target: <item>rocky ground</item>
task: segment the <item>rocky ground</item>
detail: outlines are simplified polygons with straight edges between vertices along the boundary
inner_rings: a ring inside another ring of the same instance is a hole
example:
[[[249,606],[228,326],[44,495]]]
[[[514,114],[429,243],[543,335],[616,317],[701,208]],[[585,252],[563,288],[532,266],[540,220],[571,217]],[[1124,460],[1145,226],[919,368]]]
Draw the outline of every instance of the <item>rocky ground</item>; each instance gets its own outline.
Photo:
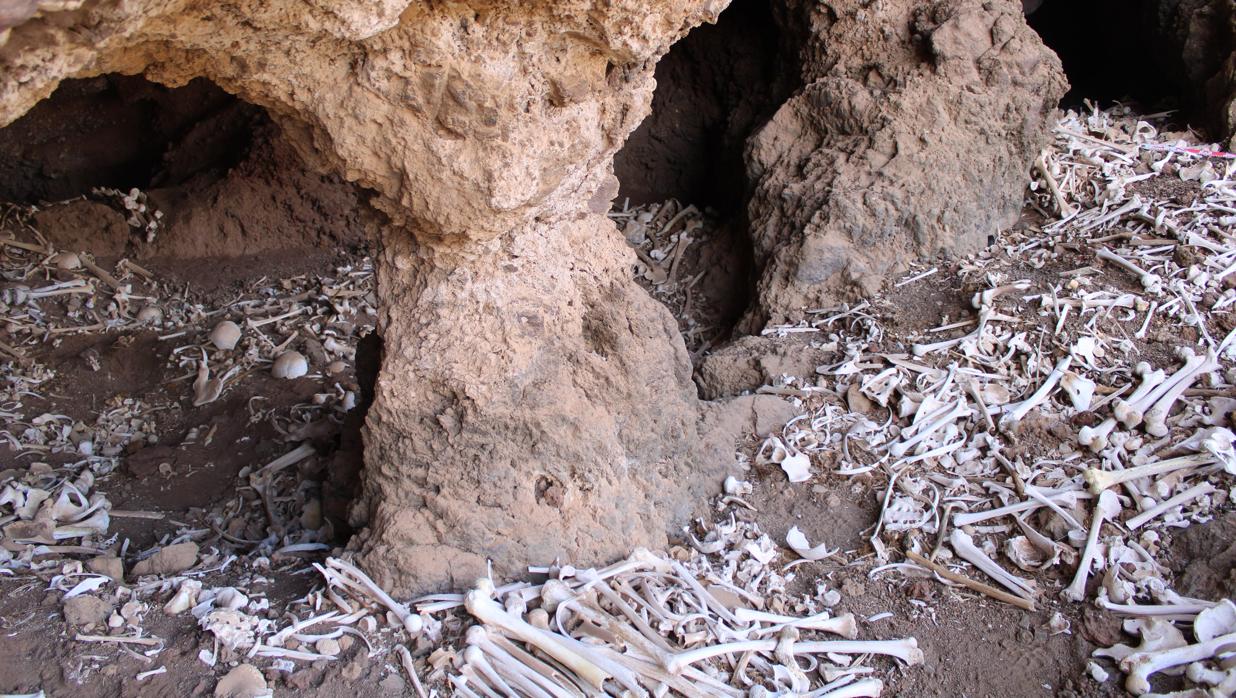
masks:
[[[348,563],[349,508],[360,463],[359,435],[376,360],[374,277],[363,236],[283,257],[136,256],[134,248],[159,239],[157,208],[140,192],[106,192],[38,211],[9,206],[3,220],[3,457],[0,488],[0,692],[54,695],[256,695],[264,691],[326,695],[482,694],[511,667],[478,647],[517,614],[552,637],[585,638],[573,649],[589,658],[623,646],[644,657],[767,637],[775,647],[726,651],[667,681],[682,694],[876,695],[984,696],[1122,695],[1127,666],[1092,653],[1145,636],[1149,647],[1193,643],[1225,626],[1233,586],[1230,412],[1236,406],[1229,351],[1236,209],[1232,160],[1192,152],[1161,118],[1097,112],[1066,117],[1036,168],[1022,221],[972,258],[929,261],[862,303],[811,311],[810,320],[726,342],[732,294],[709,290],[710,272],[727,254],[699,244],[710,215],[680,202],[615,210],[611,215],[636,251],[635,277],[677,315],[703,397],[753,413],[733,445],[740,476],[727,480],[711,514],[680,533],[671,549],[601,573],[610,588],[559,559],[522,580],[495,580],[500,607],[450,592],[419,599],[389,599]],[[1154,675],[1155,690],[1221,696],[1222,643],[1184,677]],[[80,229],[120,213],[127,243],[95,251]],[[1179,466],[1095,492],[1094,474],[1171,460]],[[1163,371],[1140,420],[1111,420],[1155,370]],[[555,655],[558,676],[584,687],[587,674]],[[850,638],[877,644],[812,648],[808,642]],[[655,684],[657,672],[638,662],[634,672]],[[983,516],[1009,505],[1021,516]],[[1095,559],[1077,583],[1080,558]]]

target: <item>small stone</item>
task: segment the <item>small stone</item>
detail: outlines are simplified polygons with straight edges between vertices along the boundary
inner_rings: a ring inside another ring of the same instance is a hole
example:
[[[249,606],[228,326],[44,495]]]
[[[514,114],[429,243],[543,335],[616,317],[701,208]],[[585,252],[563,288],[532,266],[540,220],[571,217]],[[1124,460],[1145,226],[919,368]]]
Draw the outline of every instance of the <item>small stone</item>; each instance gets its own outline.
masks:
[[[131,570],[133,576],[138,577],[146,575],[162,575],[180,573],[196,564],[199,551],[198,544],[191,542],[186,542],[165,547],[150,557],[137,563]]]
[[[865,587],[860,583],[852,579],[847,579],[842,583],[841,590],[845,597],[858,597],[865,594]]]
[[[267,683],[265,677],[257,668],[249,664],[241,664],[230,671],[219,681],[215,688],[214,693],[215,698],[257,698],[267,693]]]
[[[340,644],[335,639],[329,638],[325,638],[318,640],[315,644],[315,648],[318,653],[323,655],[336,656],[340,651]]]
[[[99,598],[88,595],[80,595],[65,601],[63,609],[65,619],[70,625],[81,626],[90,625],[103,622],[113,612],[113,605]]]
[[[86,563],[86,567],[88,571],[107,576],[119,584],[123,581],[124,572],[123,569],[123,563],[120,558],[112,556],[101,556],[90,559]]]

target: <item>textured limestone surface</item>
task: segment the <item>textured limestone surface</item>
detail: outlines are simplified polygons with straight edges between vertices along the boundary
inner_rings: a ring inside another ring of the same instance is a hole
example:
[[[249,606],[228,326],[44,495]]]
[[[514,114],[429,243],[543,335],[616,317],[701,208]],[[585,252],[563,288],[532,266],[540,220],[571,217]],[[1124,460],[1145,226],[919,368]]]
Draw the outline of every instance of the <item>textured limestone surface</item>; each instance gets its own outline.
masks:
[[[942,252],[963,253],[977,250],[996,231],[1013,223],[1020,210],[1026,170],[1045,138],[1047,118],[1066,88],[1057,58],[1025,23],[1020,3],[947,0],[936,2],[838,0],[788,3],[783,24],[798,30],[804,88],[789,100],[748,143],[748,167],[755,184],[749,210],[757,266],[764,268],[746,329],[877,289],[889,276],[905,269],[910,261]]]
[[[560,556],[582,565],[616,558],[638,545],[659,546],[720,481],[733,451],[717,433],[719,406],[700,403],[674,319],[631,280],[631,253],[604,214],[617,190],[612,157],[651,108],[656,60],[695,25],[715,20],[726,0],[548,0],[541,2],[333,2],[145,0],[0,3],[0,24],[10,27],[0,54],[0,124],[16,119],[68,78],[137,73],[171,86],[202,76],[267,111],[305,162],[373,191],[372,204],[388,217],[378,264],[384,353],[366,429],[364,488],[353,509],[363,564],[395,593],[469,584],[490,559],[503,575]],[[1024,24],[1017,0],[918,2],[899,0],[788,1],[775,7],[786,46],[798,48],[803,85],[747,143],[753,241],[762,276],[749,325],[873,287],[916,255],[970,250],[1009,221],[1021,194],[1026,165],[1041,145],[1047,112],[1064,86],[1056,61]]]

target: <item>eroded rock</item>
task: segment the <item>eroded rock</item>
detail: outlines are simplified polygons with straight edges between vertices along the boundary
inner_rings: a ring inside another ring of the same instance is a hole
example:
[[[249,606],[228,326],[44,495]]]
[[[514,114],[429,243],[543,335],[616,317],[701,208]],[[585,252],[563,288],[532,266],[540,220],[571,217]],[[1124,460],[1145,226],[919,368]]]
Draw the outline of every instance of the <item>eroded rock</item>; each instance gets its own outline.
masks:
[[[755,185],[749,209],[757,265],[763,268],[757,300],[749,312],[746,330],[758,329],[765,320],[800,316],[803,310],[874,292],[891,276],[904,270],[911,260],[945,253],[960,254],[975,251],[996,231],[1012,224],[1021,210],[1026,170],[1046,137],[1047,119],[1066,87],[1058,60],[1025,23],[1019,3],[970,0],[867,2],[842,0],[827,3],[790,2],[786,23],[804,34],[801,51],[804,88],[787,102],[748,143],[748,166]]]
[[[136,563],[131,570],[131,574],[134,578],[146,575],[153,575],[174,574],[185,570],[196,564],[199,548],[197,544],[192,542],[185,542],[164,547],[151,556]]]

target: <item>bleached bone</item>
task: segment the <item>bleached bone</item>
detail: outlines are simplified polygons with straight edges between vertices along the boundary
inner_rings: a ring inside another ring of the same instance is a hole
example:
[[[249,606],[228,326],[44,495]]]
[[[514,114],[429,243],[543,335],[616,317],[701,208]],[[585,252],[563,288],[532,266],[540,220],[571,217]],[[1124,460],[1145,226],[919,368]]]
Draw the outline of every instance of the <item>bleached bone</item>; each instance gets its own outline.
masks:
[[[1102,525],[1105,521],[1113,519],[1119,514],[1121,508],[1118,497],[1112,492],[1105,490],[1099,496],[1095,504],[1088,538],[1082,554],[1072,583],[1062,592],[1065,597],[1076,602],[1082,601],[1085,597],[1085,588],[1094,562],[1098,555],[1098,540]]]
[[[955,528],[950,535],[949,542],[954,551],[962,558],[974,565],[990,577],[1016,594],[1028,599],[1033,599],[1037,596],[1033,581],[1018,577],[1008,572],[992,560],[975,545],[971,536],[959,528]]]
[[[1219,368],[1218,357],[1212,350],[1208,350],[1205,354],[1202,361],[1190,372],[1183,375],[1173,381],[1170,388],[1163,392],[1159,398],[1150,409],[1145,412],[1145,429],[1148,434],[1158,437],[1166,436],[1168,432],[1166,424],[1166,419],[1176,401],[1192,384],[1198,377]]]
[[[1162,290],[1162,278],[1155,274],[1145,271],[1130,261],[1104,248],[1100,248],[1096,253],[1099,258],[1116,264],[1137,276],[1143,288],[1150,293],[1159,294]]]
[[[959,527],[971,525],[995,518],[1034,510],[1046,505],[1041,501],[1037,501],[1032,499],[990,510],[975,512],[966,512],[954,514],[952,521],[955,527]],[[1080,498],[1091,498],[1088,493],[1076,491],[1066,491],[1044,495],[1051,501],[1070,505]]]
[[[1204,482],[1158,504],[1150,509],[1139,514],[1125,521],[1125,526],[1131,530],[1135,530],[1160,515],[1174,508],[1182,505],[1195,499],[1215,492],[1215,487],[1208,482]]]
[[[576,698],[584,696],[560,671],[514,645],[503,641],[506,639],[494,635],[482,625],[473,625],[466,633],[467,644],[480,648],[494,664],[506,670],[508,674],[518,673],[544,690],[557,698]]]
[[[1165,372],[1160,369],[1151,370],[1150,365],[1144,361],[1138,363],[1134,369],[1134,374],[1140,376],[1142,381],[1132,394],[1126,399],[1117,399],[1114,404],[1113,413],[1117,420],[1126,428],[1131,429],[1141,422],[1143,413],[1152,404],[1150,396],[1154,393],[1157,398],[1156,388],[1164,383],[1167,377]]]
[[[813,641],[794,643],[793,654],[877,654],[895,657],[910,666],[921,664],[925,658],[914,637],[894,640],[866,641],[851,640],[831,641]],[[671,661],[669,670],[676,673],[696,662],[722,655],[749,652],[771,652],[775,650],[778,640],[748,640],[702,647],[678,653]]]
[[[985,306],[990,306],[993,300],[999,296],[1014,291],[1026,291],[1032,286],[1032,282],[1028,280],[1021,280],[1011,283],[1002,285],[977,293],[972,297],[971,304],[973,308],[979,309]]]
[[[1098,453],[1108,446],[1111,433],[1117,424],[1117,420],[1113,417],[1109,417],[1096,427],[1083,426],[1078,432],[1078,441],[1080,445],[1088,447],[1091,452]]]
[[[476,583],[476,587],[465,595],[465,609],[483,623],[494,627],[538,649],[559,662],[598,690],[612,674],[600,667],[594,657],[584,655],[568,644],[559,636],[532,626],[520,618],[508,613],[493,600],[494,589],[491,581],[482,577]]]
[[[325,568],[315,562],[314,565],[329,583],[339,584],[372,598],[391,611],[410,634],[414,635],[420,632],[423,626],[423,620],[406,606],[395,601],[360,569],[349,563],[337,558],[327,558]]]
[[[1154,316],[1159,306],[1157,301],[1152,301],[1147,311],[1147,314],[1142,324],[1138,330],[1134,332],[1134,337],[1138,339],[1144,339],[1147,333]]]
[[[1061,379],[1061,386],[1069,397],[1075,409],[1081,412],[1089,411],[1096,388],[1096,383],[1072,371],[1066,371]]]
[[[1236,632],[1236,603],[1229,599],[1223,599],[1213,606],[1198,613],[1193,623],[1193,629],[1196,639],[1200,641],[1206,641],[1218,636]]]
[[[935,414],[944,413],[918,429],[914,435],[907,439],[895,442],[889,448],[890,454],[896,458],[900,458],[916,445],[934,433],[957,421],[961,417],[973,413],[963,398],[937,412]]]
[[[176,593],[164,606],[164,612],[169,615],[176,615],[182,613],[192,607],[196,602],[197,596],[203,587],[201,581],[190,579],[183,579],[180,584]]]
[[[1169,620],[1153,617],[1144,617],[1124,621],[1123,628],[1127,633],[1140,635],[1141,639],[1139,646],[1134,647],[1124,644],[1117,644],[1111,647],[1096,649],[1091,656],[1108,658],[1118,662],[1133,654],[1183,647],[1188,644],[1180,630]]]
[[[884,685],[880,679],[863,679],[837,688],[822,694],[818,694],[815,698],[878,698],[882,693]]]
[[[736,618],[743,623],[771,623],[771,627],[758,629],[752,632],[761,635],[776,632],[785,627],[792,627],[831,633],[853,640],[857,634],[857,626],[854,614],[848,613],[832,618],[827,612],[803,618],[798,618],[744,608],[737,608],[734,612]]]
[[[1186,669],[1185,676],[1197,684],[1206,684],[1212,686],[1210,692],[1205,694],[1206,698],[1213,698],[1219,696],[1230,696],[1236,694],[1236,668],[1229,668],[1223,671],[1210,669],[1198,661],[1189,665]]]
[[[1072,360],[1072,356],[1066,356],[1059,360],[1045,381],[1029,398],[1014,405],[1006,406],[1006,411],[1000,421],[1001,427],[1006,428],[1019,422],[1033,409],[1048,399],[1070,365]]]
[[[1165,604],[1120,604],[1109,601],[1105,594],[1101,592],[1095,601],[1096,605],[1103,609],[1117,614],[1141,617],[1193,617],[1205,610],[1214,606],[1214,602],[1189,602]]]
[[[1212,658],[1222,650],[1236,647],[1236,633],[1232,633],[1183,647],[1152,652],[1137,652],[1121,661],[1121,667],[1127,674],[1125,685],[1126,689],[1138,696],[1151,691],[1149,679],[1152,675],[1166,669]]]
[[[474,646],[468,646],[463,653],[464,661],[478,672],[491,685],[504,695],[509,696],[519,695],[495,669],[486,659],[484,653],[478,648]],[[512,678],[517,679],[518,675],[513,673]],[[519,685],[520,681],[514,680],[515,685]]]
[[[56,527],[53,531],[53,540],[61,540],[106,533],[110,523],[110,517],[106,508],[100,507],[87,518],[61,526]]]
[[[1161,474],[1184,468],[1208,465],[1217,461],[1216,455],[1209,453],[1197,453],[1116,471],[1105,471],[1089,467],[1083,474],[1091,493],[1097,495],[1108,488],[1124,482]]]

